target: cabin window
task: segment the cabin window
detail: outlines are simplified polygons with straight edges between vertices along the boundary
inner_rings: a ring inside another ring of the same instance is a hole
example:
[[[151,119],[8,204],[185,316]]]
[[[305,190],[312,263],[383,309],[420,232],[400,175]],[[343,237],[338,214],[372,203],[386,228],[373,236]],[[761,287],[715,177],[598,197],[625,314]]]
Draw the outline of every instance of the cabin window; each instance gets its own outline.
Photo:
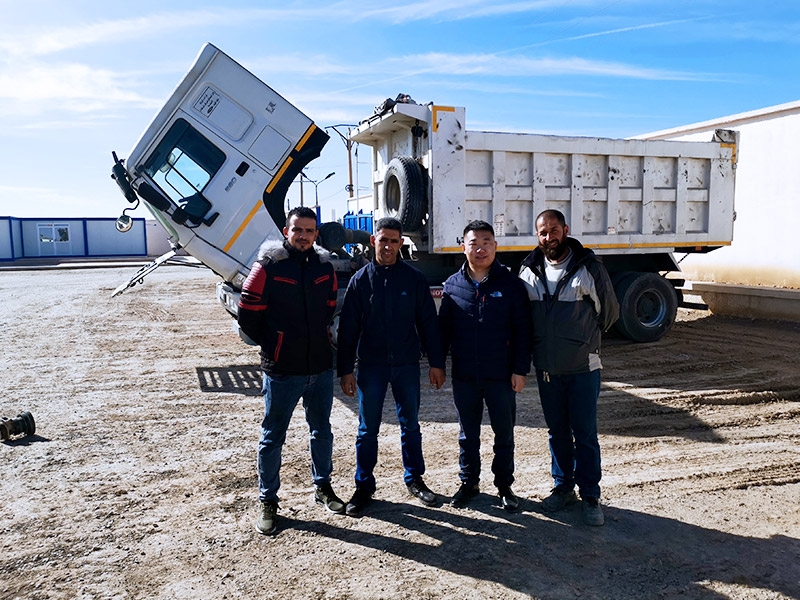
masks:
[[[225,154],[196,130],[185,119],[177,119],[144,166],[145,171],[170,199],[174,201],[178,206],[183,207],[189,199],[196,198],[225,162]]]

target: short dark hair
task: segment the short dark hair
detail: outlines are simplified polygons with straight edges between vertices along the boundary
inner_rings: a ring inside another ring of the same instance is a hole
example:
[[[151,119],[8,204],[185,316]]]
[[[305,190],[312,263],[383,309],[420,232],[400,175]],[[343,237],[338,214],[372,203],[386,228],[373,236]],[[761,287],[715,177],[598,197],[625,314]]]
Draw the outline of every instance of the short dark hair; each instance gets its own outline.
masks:
[[[317,222],[317,215],[315,211],[308,207],[296,207],[287,214],[285,226],[288,227],[291,218],[295,216],[299,218],[307,218],[314,219],[315,223]]]
[[[541,212],[536,218],[535,223],[538,223],[539,219],[544,217],[549,218],[556,219],[562,227],[566,225],[566,220],[564,215],[561,211],[554,209],[548,209]]]
[[[398,231],[402,236],[403,231],[402,223],[398,219],[390,217],[385,217],[377,220],[374,225],[374,232],[378,233],[377,232],[383,229],[388,229]]]
[[[471,231],[486,231],[490,233],[494,238],[495,234],[492,225],[485,221],[481,220],[473,220],[467,224],[463,231],[463,236],[466,236],[467,233]]]

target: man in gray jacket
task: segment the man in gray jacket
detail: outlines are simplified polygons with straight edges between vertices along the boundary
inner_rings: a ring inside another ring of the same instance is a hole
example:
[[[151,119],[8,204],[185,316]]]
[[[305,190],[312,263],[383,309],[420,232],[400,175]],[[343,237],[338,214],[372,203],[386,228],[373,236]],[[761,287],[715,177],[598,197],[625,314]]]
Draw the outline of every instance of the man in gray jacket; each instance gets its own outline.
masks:
[[[554,490],[541,504],[545,511],[559,510],[578,500],[573,487],[577,484],[582,501],[584,521],[590,525],[603,525],[604,517],[599,502],[600,497],[601,461],[597,427],[597,404],[601,384],[600,337],[618,318],[619,306],[608,273],[593,251],[584,247],[578,240],[568,237],[569,228],[562,213],[556,210],[546,210],[537,217],[536,226],[539,245],[521,264],[520,277],[526,285],[532,309],[532,350],[542,408],[548,428]]]

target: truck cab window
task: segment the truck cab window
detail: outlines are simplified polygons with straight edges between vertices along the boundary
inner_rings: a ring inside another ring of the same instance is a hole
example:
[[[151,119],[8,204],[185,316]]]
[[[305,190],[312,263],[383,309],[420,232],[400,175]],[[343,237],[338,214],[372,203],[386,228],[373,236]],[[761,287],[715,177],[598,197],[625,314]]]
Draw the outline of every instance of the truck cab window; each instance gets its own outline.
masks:
[[[195,203],[203,189],[219,170],[225,161],[225,154],[197,131],[185,119],[178,119],[173,125],[144,165],[144,170],[170,199],[183,209],[189,203]],[[211,204],[206,201],[209,209]]]

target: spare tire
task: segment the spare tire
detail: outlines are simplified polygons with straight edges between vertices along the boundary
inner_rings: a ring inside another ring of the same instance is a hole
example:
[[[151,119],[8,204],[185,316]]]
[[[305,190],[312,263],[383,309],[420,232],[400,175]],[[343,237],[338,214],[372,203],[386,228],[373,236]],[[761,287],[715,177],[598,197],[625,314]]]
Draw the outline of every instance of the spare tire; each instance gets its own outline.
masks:
[[[674,288],[666,279],[655,273],[628,272],[614,277],[614,286],[620,306],[620,316],[614,327],[622,336],[637,342],[653,342],[663,337],[672,326],[676,318],[678,297]]]
[[[319,236],[318,243],[327,250],[334,251],[343,247],[346,243],[346,232],[344,226],[337,222],[329,222],[319,225]]]
[[[422,228],[423,221],[427,213],[427,174],[420,164],[410,157],[405,156],[392,159],[386,168],[380,202],[381,211],[384,216],[396,218],[401,222],[404,231],[416,231]]]

